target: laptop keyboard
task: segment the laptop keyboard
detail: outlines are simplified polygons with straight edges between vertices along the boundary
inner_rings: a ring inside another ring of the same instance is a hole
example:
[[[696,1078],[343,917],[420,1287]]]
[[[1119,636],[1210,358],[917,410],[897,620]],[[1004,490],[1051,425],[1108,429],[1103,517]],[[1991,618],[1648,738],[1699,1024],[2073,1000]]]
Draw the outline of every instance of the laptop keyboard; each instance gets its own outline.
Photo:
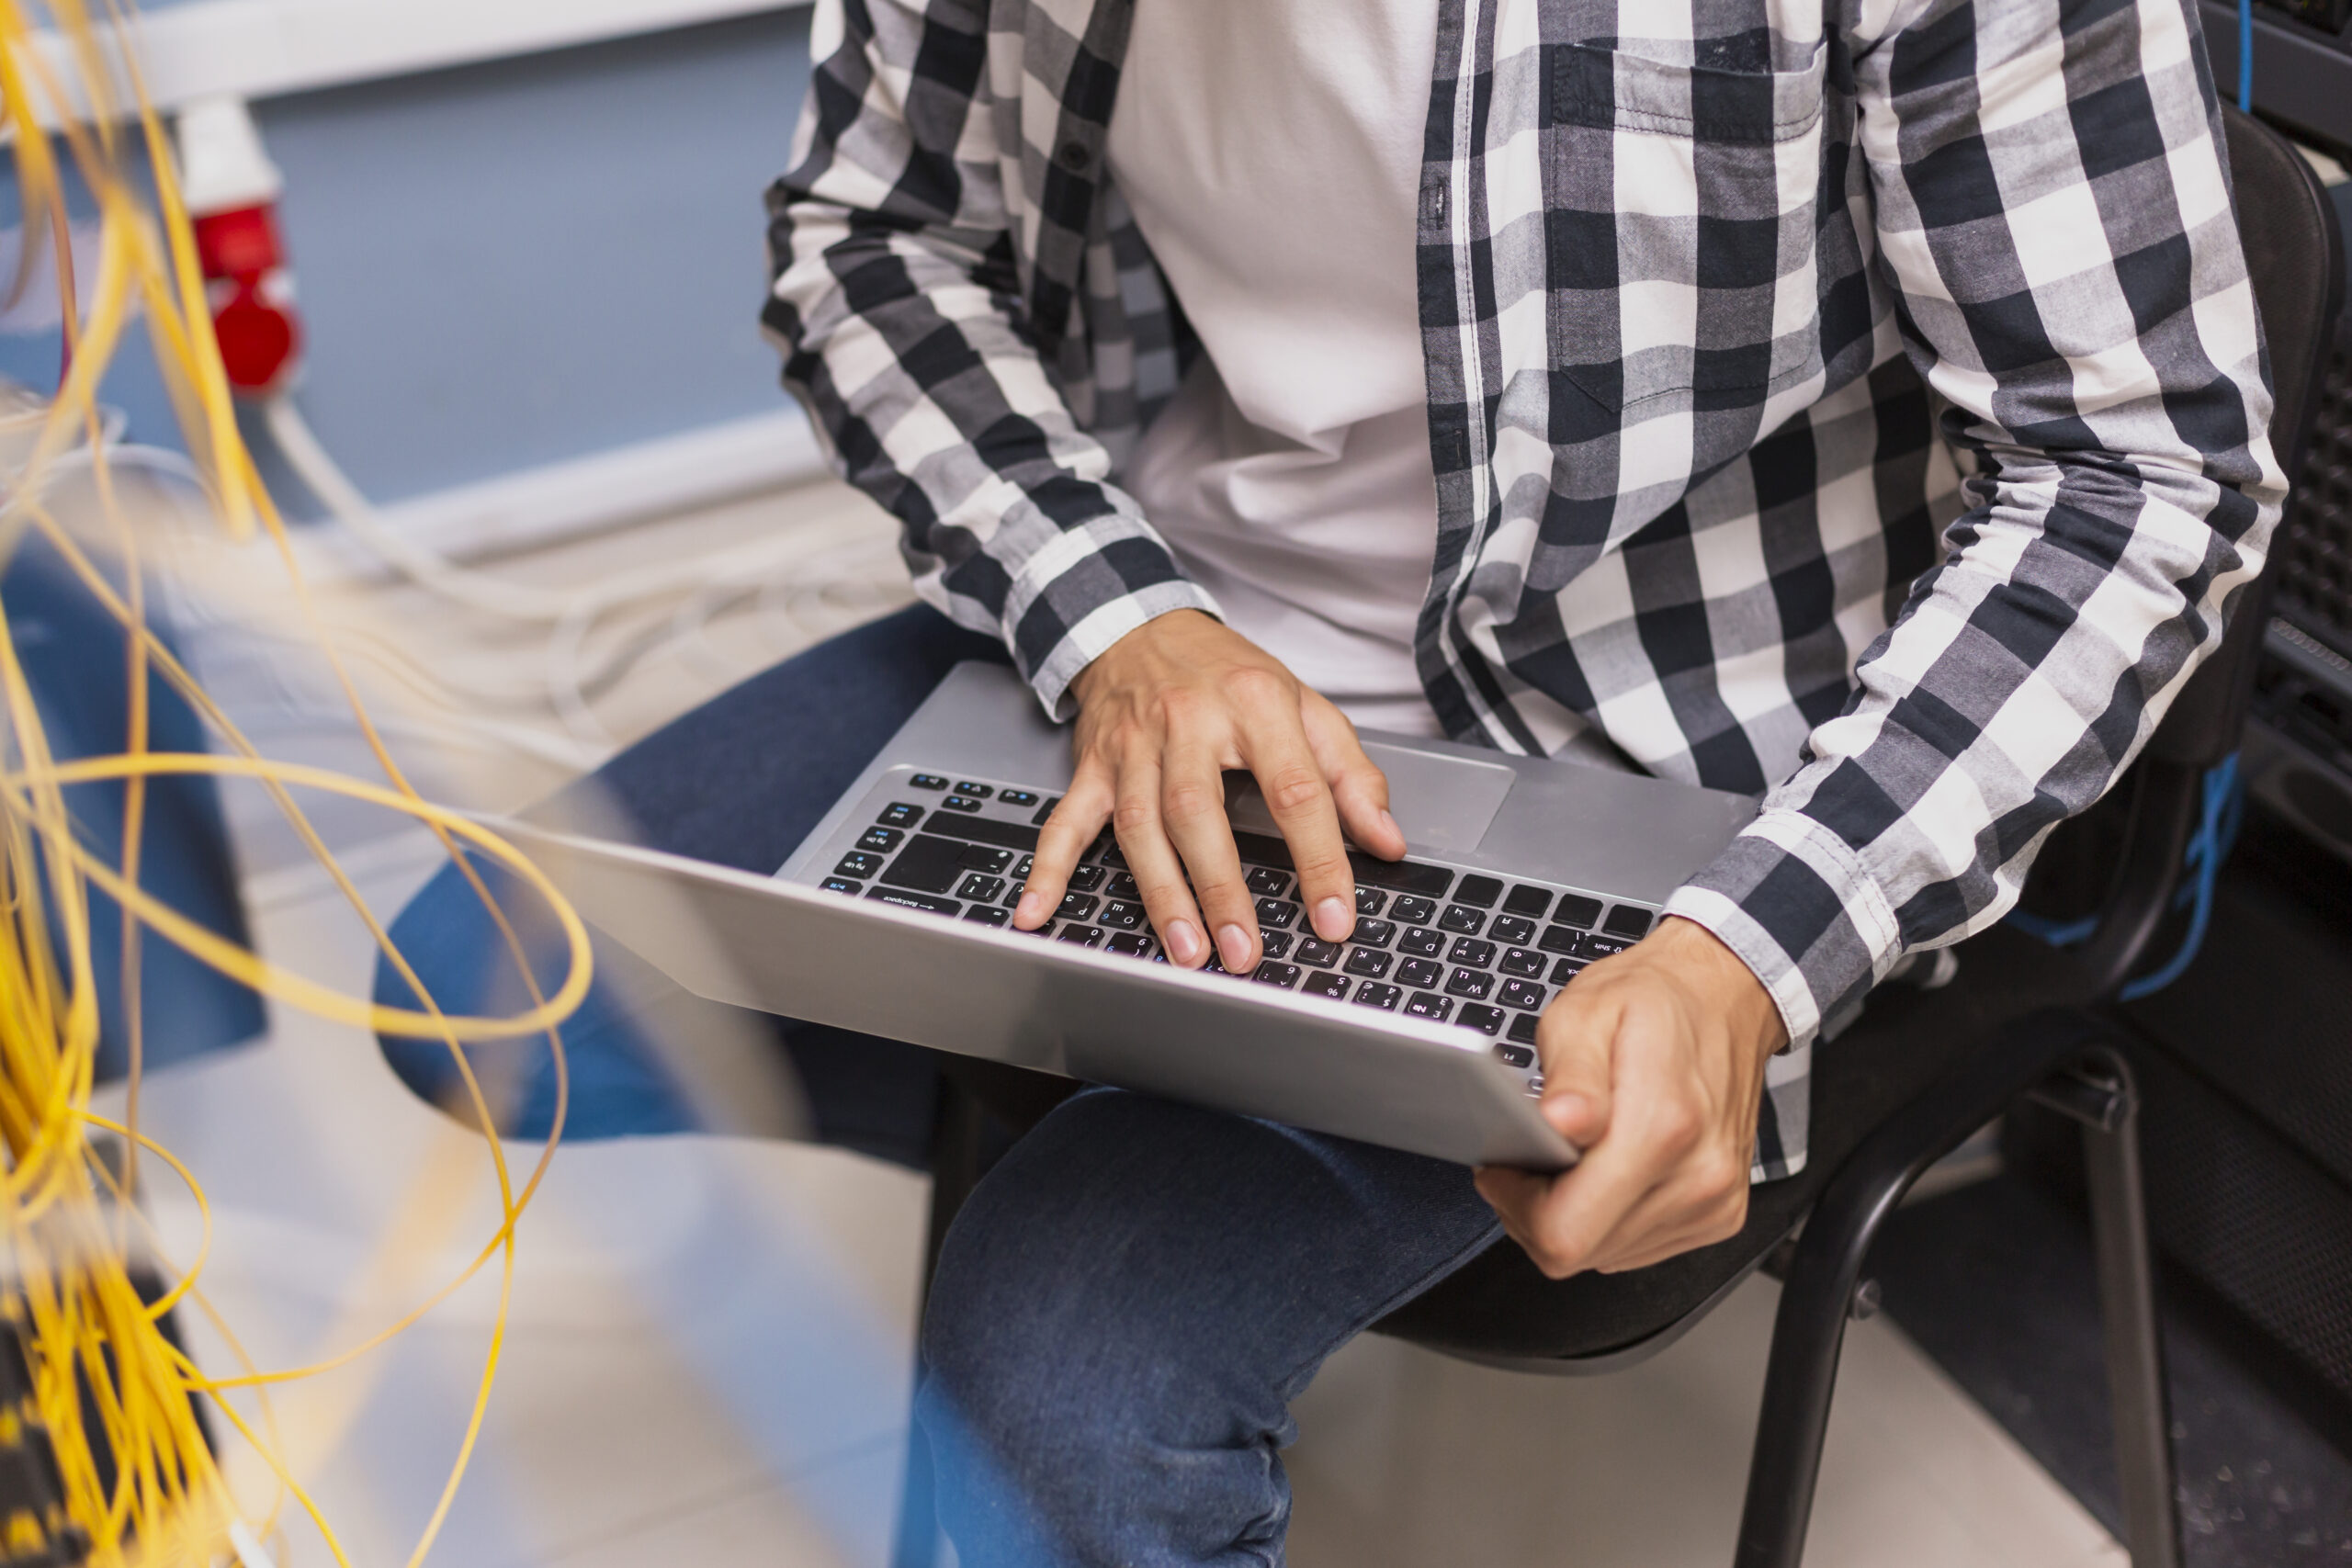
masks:
[[[1650,930],[1656,912],[1643,906],[1415,859],[1390,863],[1352,851],[1358,919],[1351,940],[1334,944],[1316,938],[1299,899],[1292,859],[1281,840],[1238,829],[1234,834],[1255,904],[1264,957],[1245,980],[1313,998],[1450,1023],[1491,1037],[1496,1055],[1511,1066],[1533,1072],[1536,1021],[1547,1001],[1586,964],[1630,946]],[[825,890],[1010,930],[1041,829],[1059,797],[1018,786],[921,773],[885,779],[884,803],[818,884]],[[1082,856],[1055,918],[1031,935],[1151,962],[1166,963],[1124,858],[1107,829]],[[1227,974],[1214,956],[1204,972]]]

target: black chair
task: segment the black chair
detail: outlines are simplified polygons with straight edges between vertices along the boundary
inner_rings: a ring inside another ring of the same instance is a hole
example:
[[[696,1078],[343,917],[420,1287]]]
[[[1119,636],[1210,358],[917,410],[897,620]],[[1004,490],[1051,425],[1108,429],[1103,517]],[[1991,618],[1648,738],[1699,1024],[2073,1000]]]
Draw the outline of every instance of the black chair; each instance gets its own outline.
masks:
[[[1873,1303],[1861,1270],[1877,1230],[1927,1168],[2015,1101],[2028,1097],[2082,1123],[2128,1545],[2135,1568],[2178,1568],[2179,1555],[2162,1360],[2137,1156],[2135,1088],[2120,1057],[2086,1041],[2077,1010],[2114,999],[2172,907],[2201,807],[2204,773],[2236,750],[2264,620],[2258,583],[2239,604],[2222,645],[2193,679],[2107,806],[2106,891],[2089,940],[2062,950],[2003,925],[1962,947],[1956,979],[1939,990],[1883,987],[1852,1027],[1815,1051],[1809,1166],[1800,1175],[1755,1188],[1741,1235],[1637,1272],[1546,1280],[1516,1247],[1498,1247],[1374,1326],[1376,1331],[1478,1362],[1555,1374],[1603,1374],[1638,1362],[1671,1345],[1759,1267],[1784,1276],[1736,1560],[1736,1568],[1793,1568],[1802,1559],[1845,1324]],[[2225,109],[2233,185],[2278,394],[2272,436],[2290,479],[2298,472],[2324,353],[2343,299],[2343,246],[2331,204],[2307,164],[2284,140],[2246,116]],[[982,1103],[1004,1105],[992,1080],[959,1070],[944,1109],[931,1230],[933,1255],[975,1174]],[[896,1565],[926,1568],[934,1546],[925,1459],[913,1444]]]

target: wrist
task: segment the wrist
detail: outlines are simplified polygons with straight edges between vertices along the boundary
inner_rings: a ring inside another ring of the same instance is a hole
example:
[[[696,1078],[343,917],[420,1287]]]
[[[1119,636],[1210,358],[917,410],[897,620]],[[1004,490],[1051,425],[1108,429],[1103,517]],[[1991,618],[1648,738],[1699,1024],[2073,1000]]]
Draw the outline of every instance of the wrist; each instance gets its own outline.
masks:
[[[1203,626],[1222,628],[1222,623],[1200,609],[1185,605],[1156,615],[1125,633],[1079,671],[1069,681],[1066,689],[1082,708],[1095,693],[1107,682],[1117,682],[1122,670],[1139,658],[1145,657],[1171,635],[1180,637]]]
[[[1724,1022],[1734,1040],[1764,1060],[1784,1049],[1790,1041],[1785,1022],[1772,996],[1743,959],[1705,927],[1680,916],[1666,917],[1649,940],[1666,947],[1663,954],[1685,973],[1694,976],[1708,1010]]]

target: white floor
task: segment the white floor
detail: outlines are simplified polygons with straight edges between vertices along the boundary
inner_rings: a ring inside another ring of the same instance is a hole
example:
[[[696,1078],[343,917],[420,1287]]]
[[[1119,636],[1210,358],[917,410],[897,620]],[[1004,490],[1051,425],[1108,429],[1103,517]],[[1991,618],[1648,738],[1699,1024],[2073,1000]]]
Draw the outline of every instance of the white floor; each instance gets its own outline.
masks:
[[[902,1442],[924,1183],[857,1156],[786,1144],[682,1139],[563,1149],[519,1230],[507,1342],[470,1469],[441,1530],[433,1561],[463,1568],[645,1564],[878,1565],[885,1562]],[[1678,1347],[1636,1371],[1592,1382],[1510,1376],[1375,1340],[1342,1351],[1302,1403],[1292,1552],[1303,1568],[1444,1564],[1700,1565],[1729,1559],[1774,1296],[1758,1280]],[[281,1010],[265,1043],[148,1081],[143,1123],[194,1167],[214,1206],[207,1297],[258,1364],[292,1366],[338,1350],[392,1321],[466,1265],[496,1226],[495,1191],[485,1150],[405,1094],[364,1034]],[[1850,1333],[1808,1561],[1818,1568],[2072,1568],[2124,1562],[2118,1545],[1882,1317]],[[394,1342],[347,1369],[280,1389],[273,1402],[277,1446],[356,1564],[407,1563],[458,1452],[489,1348],[498,1294],[495,1264]],[[363,991],[372,957],[363,926],[266,831],[249,803],[238,807],[261,945],[273,960]],[[894,600],[872,520],[824,491],[678,525],[724,534],[823,513],[829,549],[865,550],[794,625],[801,637]],[[721,682],[725,660],[653,664],[603,699],[612,739],[640,732]],[[387,918],[430,867],[414,836],[353,818],[337,825],[370,903]],[[469,799],[510,805],[562,776],[543,755],[453,761],[436,775]],[[419,661],[468,658],[469,628],[413,598],[380,594],[379,633],[405,639]],[[664,548],[651,532],[505,569],[555,579]],[[334,1560],[318,1529],[288,1503],[271,1546],[279,1563],[320,1568]],[[200,1229],[193,1206],[150,1172],[149,1199],[179,1257],[193,1255]],[[255,1520],[271,1512],[273,1484],[253,1451],[231,1443],[232,1479]],[[213,1325],[188,1323],[199,1361],[226,1376],[239,1360]],[[770,628],[763,645],[740,626],[709,641],[745,660],[791,646]],[[578,741],[543,714],[518,720]],[[534,1151],[508,1148],[519,1179]]]

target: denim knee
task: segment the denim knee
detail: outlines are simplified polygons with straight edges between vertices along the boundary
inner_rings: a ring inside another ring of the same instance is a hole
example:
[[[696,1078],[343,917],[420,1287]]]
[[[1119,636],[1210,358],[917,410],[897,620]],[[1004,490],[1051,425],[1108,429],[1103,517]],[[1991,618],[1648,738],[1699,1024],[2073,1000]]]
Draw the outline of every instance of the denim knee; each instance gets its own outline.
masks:
[[[1191,1134],[1206,1141],[1247,1122],[1131,1095],[1098,1089],[1068,1101],[1009,1154],[966,1205],[944,1247],[926,1313],[920,1423],[939,1463],[941,1516],[967,1568],[1048,1564],[1263,1564],[1278,1562],[1290,1498],[1277,1450],[1291,1438],[1283,1350],[1257,1333],[1261,1293],[1236,1278],[1248,1273],[1221,1216],[1190,1203],[1182,1177],[1155,1156]]]

